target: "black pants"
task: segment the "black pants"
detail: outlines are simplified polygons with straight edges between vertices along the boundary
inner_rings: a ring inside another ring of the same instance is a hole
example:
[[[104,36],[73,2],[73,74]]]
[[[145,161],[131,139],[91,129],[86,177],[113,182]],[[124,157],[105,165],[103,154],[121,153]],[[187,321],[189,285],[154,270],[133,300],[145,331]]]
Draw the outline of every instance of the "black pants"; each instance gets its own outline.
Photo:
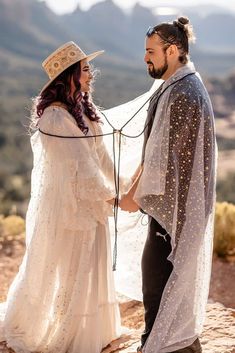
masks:
[[[167,258],[171,251],[170,237],[156,220],[149,216],[149,224],[148,233],[142,257],[142,277],[143,301],[145,312],[145,330],[141,338],[141,347],[143,347],[151,331],[158,312],[163,291],[171,273],[173,268],[172,263],[167,260]],[[202,351],[199,339],[197,339],[189,346],[170,353],[201,353]],[[164,237],[157,235],[156,232],[161,233]]]
[[[141,337],[141,346],[143,347],[152,329],[156,316],[158,312],[163,291],[173,268],[171,262],[167,260],[167,258],[171,251],[170,237],[155,219],[149,216],[149,220],[148,233],[142,257],[142,279],[143,301],[145,312],[145,329]],[[165,235],[165,238],[156,234],[157,232]]]

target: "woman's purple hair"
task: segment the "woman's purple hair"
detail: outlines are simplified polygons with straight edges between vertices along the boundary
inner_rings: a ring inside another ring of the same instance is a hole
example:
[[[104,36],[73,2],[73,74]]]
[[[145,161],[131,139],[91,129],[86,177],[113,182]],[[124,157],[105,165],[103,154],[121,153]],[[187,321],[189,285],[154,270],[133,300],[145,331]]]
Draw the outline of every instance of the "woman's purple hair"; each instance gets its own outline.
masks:
[[[89,130],[84,121],[83,116],[83,111],[89,119],[96,122],[100,121],[100,117],[97,114],[95,106],[92,101],[89,93],[82,93],[80,89],[81,64],[79,62],[74,64],[67,69],[63,72],[35,99],[34,116],[33,121],[33,125],[37,124],[45,109],[49,106],[54,102],[59,102],[65,104],[68,111],[74,118],[79,128],[86,134]],[[76,88],[75,92],[71,95],[71,81],[72,77]]]

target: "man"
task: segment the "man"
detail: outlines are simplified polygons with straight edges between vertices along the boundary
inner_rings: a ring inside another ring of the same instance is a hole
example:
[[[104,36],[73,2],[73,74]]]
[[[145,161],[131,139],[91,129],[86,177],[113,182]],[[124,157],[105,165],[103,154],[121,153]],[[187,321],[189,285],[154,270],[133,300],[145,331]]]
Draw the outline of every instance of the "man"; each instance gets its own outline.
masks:
[[[128,193],[120,200],[120,208],[133,213],[139,208],[149,216],[148,234],[142,257],[142,278],[143,300],[145,312],[145,329],[138,352],[155,353],[201,353],[201,347],[198,337],[201,333],[208,294],[211,264],[215,191],[216,147],[213,112],[208,94],[198,74],[189,60],[189,43],[194,37],[188,18],[181,17],[172,23],[163,23],[149,29],[146,36],[146,47],[145,60],[150,75],[156,79],[164,79],[163,83],[151,98],[147,116],[141,166],[136,173],[134,182]]]

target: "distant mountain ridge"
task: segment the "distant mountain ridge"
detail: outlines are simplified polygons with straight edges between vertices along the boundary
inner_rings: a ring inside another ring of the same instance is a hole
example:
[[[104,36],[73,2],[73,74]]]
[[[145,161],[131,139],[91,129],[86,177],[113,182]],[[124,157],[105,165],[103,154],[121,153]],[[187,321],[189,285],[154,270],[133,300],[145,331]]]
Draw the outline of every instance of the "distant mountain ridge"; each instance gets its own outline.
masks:
[[[154,10],[143,6],[137,3],[129,14],[124,13],[121,9],[110,0],[106,0],[93,6],[87,11],[82,11],[79,7],[73,13],[61,16],[62,20],[69,21],[71,28],[78,33],[78,26],[81,31],[83,25],[85,25],[86,31],[92,38],[102,34],[105,40],[109,37],[111,30],[115,39],[116,33],[120,36],[124,33],[127,39],[135,35],[141,38],[145,35],[147,29],[150,25],[154,25],[160,22],[171,21],[177,16],[185,15],[189,17],[195,30],[198,40],[197,46],[205,50],[218,53],[218,49],[227,53],[235,53],[235,38],[230,36],[235,29],[235,12],[230,13],[221,7],[220,14],[217,6],[200,6],[188,7],[176,6],[174,1],[172,1],[173,9],[177,11],[177,14],[165,15],[154,14]],[[89,23],[88,28],[85,24]]]
[[[4,106],[11,95],[16,96],[27,97],[35,95],[47,78],[41,67],[41,63],[50,52],[68,40],[74,40],[88,53],[95,50],[104,49],[105,53],[94,62],[101,70],[101,79],[97,93],[101,98],[101,103],[112,105],[116,103],[111,97],[110,87],[113,91],[112,95],[124,101],[138,95],[149,86],[149,80],[146,74],[146,67],[143,61],[145,33],[148,27],[157,23],[174,19],[176,15],[172,16],[155,15],[151,9],[144,7],[137,3],[130,13],[126,13],[111,0],[105,0],[94,5],[87,11],[83,11],[78,7],[73,13],[60,16],[51,11],[44,2],[35,0],[0,0],[0,93]],[[207,17],[202,18],[200,8],[178,8],[178,15],[183,14],[189,16],[195,29],[198,39],[196,45],[192,46],[191,55],[196,67],[204,77],[214,77],[227,75],[235,68],[235,37],[230,34],[235,32],[235,14],[226,12],[219,13],[207,10]],[[14,100],[11,104],[11,108],[18,102]]]
[[[105,49],[107,54],[107,63],[112,64],[112,57],[114,66],[119,63],[136,66],[142,65],[142,60],[144,49],[144,37],[147,27],[166,20],[172,20],[175,16],[157,16],[148,8],[142,6],[137,3],[130,14],[127,14],[110,0],[106,0],[94,5],[87,11],[83,11],[78,7],[73,13],[59,16],[52,12],[44,2],[33,0],[10,0],[0,0],[0,46],[1,52],[5,52],[37,62],[41,61],[54,48],[67,40],[75,40],[86,50],[95,50],[99,48]],[[226,72],[232,68],[235,57],[235,36],[231,35],[235,32],[235,17],[234,13],[223,12],[219,13],[211,11],[204,19],[201,14],[200,8],[186,8],[178,7],[178,13],[188,15],[193,23],[198,40],[196,45],[192,49],[192,54],[199,63],[200,68],[207,74],[214,73],[213,63],[216,67],[216,71]]]

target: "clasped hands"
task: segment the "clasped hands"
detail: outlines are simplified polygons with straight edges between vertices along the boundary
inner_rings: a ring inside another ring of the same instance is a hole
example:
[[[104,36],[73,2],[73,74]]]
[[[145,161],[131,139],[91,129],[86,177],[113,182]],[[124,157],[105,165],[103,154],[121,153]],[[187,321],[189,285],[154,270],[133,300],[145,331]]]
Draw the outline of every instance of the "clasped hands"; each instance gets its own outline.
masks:
[[[124,211],[130,212],[131,213],[136,212],[139,210],[139,206],[138,205],[134,200],[134,195],[139,182],[140,177],[142,173],[142,166],[140,165],[137,169],[132,178],[131,177],[132,183],[132,184],[128,192],[122,195],[121,198],[118,203],[120,208]],[[106,201],[114,206],[114,204],[115,199],[114,199],[111,200]]]
[[[137,204],[133,199],[131,193],[126,193],[128,194],[123,194],[120,199],[118,204],[121,209],[121,210],[126,211],[130,213],[136,212],[139,210],[139,206]],[[114,205],[114,200],[116,199],[110,199],[112,200],[108,200],[107,202],[113,205]]]

